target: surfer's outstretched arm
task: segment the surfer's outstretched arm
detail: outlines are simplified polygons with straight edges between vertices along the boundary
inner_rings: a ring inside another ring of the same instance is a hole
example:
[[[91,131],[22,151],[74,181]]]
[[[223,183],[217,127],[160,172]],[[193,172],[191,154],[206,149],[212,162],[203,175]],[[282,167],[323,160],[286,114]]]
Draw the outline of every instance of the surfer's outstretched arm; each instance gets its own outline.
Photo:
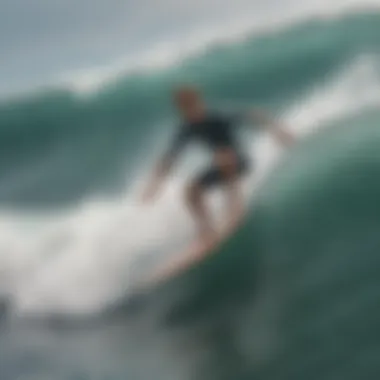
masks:
[[[189,139],[190,135],[188,131],[182,128],[177,134],[174,139],[167,153],[163,157],[162,159],[158,161],[148,184],[143,194],[143,200],[148,201],[152,199],[159,191],[161,186],[168,175],[171,169],[179,154]]]
[[[251,109],[249,113],[250,118],[255,122],[258,122],[270,128],[270,131],[276,139],[283,145],[287,146],[291,146],[295,142],[295,138],[285,127],[272,117],[271,117],[265,112],[259,109]]]
[[[160,160],[159,160],[155,167],[150,179],[143,193],[143,201],[148,201],[152,199],[157,194],[161,187],[161,186],[168,175],[172,166],[172,161],[169,157],[165,156]]]

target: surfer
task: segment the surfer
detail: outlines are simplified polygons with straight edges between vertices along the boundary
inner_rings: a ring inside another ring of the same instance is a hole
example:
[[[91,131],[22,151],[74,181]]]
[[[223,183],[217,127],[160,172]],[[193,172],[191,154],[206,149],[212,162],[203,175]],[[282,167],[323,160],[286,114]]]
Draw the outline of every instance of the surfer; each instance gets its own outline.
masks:
[[[271,126],[270,130],[278,141],[284,145],[289,145],[294,141],[292,135],[260,111],[256,110],[250,110],[245,114],[226,116],[220,113],[210,112],[207,108],[201,94],[196,88],[189,86],[182,86],[174,92],[174,103],[179,112],[183,122],[169,149],[159,161],[143,194],[143,201],[151,201],[158,192],[179,154],[188,142],[195,141],[204,143],[211,151],[213,155],[212,164],[189,183],[185,192],[186,204],[197,225],[199,240],[208,245],[212,245],[218,237],[205,203],[205,195],[206,191],[216,186],[222,186],[225,191],[226,199],[227,229],[235,227],[243,215],[244,210],[241,191],[241,180],[250,170],[251,165],[247,156],[239,144],[234,127],[244,119]]]

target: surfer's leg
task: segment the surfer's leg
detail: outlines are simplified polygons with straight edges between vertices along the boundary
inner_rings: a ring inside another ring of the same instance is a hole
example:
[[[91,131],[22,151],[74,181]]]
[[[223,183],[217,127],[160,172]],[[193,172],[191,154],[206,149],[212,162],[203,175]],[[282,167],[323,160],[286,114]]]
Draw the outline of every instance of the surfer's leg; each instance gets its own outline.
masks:
[[[226,212],[227,230],[232,229],[237,225],[242,218],[244,213],[244,208],[240,177],[228,181],[226,185]]]
[[[234,229],[239,222],[242,218],[244,214],[244,207],[242,185],[242,176],[248,172],[248,164],[246,160],[240,159],[238,164],[235,170],[228,172],[225,176],[225,181],[224,182],[226,190],[226,211],[227,229]]]
[[[215,236],[215,232],[213,228],[212,218],[207,207],[205,203],[205,189],[202,185],[201,181],[197,180],[189,185],[186,190],[186,203],[189,210],[192,216],[196,223],[199,237],[201,241],[209,241],[213,240]]]
[[[243,214],[243,198],[241,188],[241,177],[247,170],[248,166],[245,161],[240,160],[237,165],[233,164],[229,166],[221,167],[214,166],[208,169],[204,172],[193,182],[187,187],[186,195],[187,205],[197,225],[200,239],[211,244],[216,240],[217,234],[210,214],[205,201],[205,195],[207,191],[216,186],[225,186],[227,191],[227,230],[234,227],[240,220]]]

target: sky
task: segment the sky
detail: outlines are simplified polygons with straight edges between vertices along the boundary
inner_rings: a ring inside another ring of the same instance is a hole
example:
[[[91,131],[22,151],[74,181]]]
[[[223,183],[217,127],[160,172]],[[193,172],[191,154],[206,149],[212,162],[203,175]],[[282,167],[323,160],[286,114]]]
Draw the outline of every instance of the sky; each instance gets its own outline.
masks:
[[[175,36],[191,33],[195,27],[210,24],[221,23],[238,17],[243,11],[253,7],[252,0],[237,0],[231,1],[203,0],[182,1],[169,0],[0,0],[0,54],[1,58],[0,81],[2,87],[17,88],[26,83],[35,84],[53,77],[59,73],[100,65],[105,65],[120,57],[147,49],[160,41],[169,40]],[[255,0],[257,6],[259,1]]]
[[[251,22],[271,22],[271,16],[293,11],[306,6],[325,6],[335,3],[343,4],[357,0],[193,0],[27,0],[0,0],[0,92],[10,92],[51,82],[70,73],[96,67],[105,67],[123,58],[131,59],[142,52],[152,50],[174,40],[179,41],[193,35],[218,27],[220,31],[231,26]]]

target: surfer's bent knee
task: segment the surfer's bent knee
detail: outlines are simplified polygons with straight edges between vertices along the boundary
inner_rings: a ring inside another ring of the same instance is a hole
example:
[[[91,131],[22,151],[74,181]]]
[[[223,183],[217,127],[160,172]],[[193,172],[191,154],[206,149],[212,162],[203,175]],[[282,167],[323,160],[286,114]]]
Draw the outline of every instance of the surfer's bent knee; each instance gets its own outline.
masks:
[[[191,183],[186,187],[185,193],[185,197],[188,204],[193,204],[197,202],[200,198],[202,194],[202,188],[198,182],[196,181]]]

